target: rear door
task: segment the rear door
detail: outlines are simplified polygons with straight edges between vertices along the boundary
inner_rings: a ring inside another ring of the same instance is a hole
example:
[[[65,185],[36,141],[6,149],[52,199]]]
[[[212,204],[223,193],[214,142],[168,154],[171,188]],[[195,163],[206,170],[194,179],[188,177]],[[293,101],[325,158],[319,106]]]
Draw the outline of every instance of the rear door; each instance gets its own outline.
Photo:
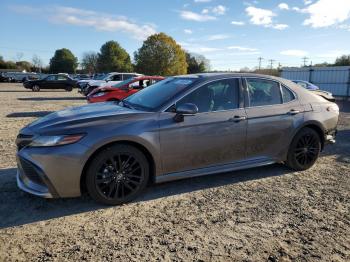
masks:
[[[177,106],[187,103],[192,103],[198,106],[199,112],[192,116],[185,116],[184,121],[179,123],[174,121],[175,113],[172,112],[171,108],[166,112],[162,113],[160,117],[160,140],[163,170],[165,174],[213,166],[218,166],[235,162],[245,158],[246,129],[247,127],[245,111],[240,97],[241,93],[240,78],[230,78],[226,79],[216,80],[199,87],[176,102]]]
[[[43,82],[41,88],[53,89],[56,88],[56,75],[49,75]]]
[[[246,103],[246,110],[248,123],[247,130],[247,159],[256,158],[281,159],[288,149],[291,136],[296,126],[303,121],[303,110],[295,94],[289,89],[278,82],[269,79],[257,78],[247,78],[244,80],[246,93],[245,99]]]
[[[68,84],[68,77],[64,75],[57,75],[56,78],[57,76],[56,83],[56,88],[61,89],[65,89]]]

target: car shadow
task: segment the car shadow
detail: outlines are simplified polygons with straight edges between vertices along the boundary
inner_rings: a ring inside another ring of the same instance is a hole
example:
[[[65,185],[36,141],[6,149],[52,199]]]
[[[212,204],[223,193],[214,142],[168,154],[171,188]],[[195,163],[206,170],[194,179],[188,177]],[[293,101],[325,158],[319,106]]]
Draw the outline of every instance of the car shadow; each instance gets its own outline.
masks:
[[[6,169],[0,169],[0,229],[15,226],[20,226],[30,223],[82,213],[100,209],[111,208],[123,208],[123,206],[110,207],[95,203],[89,196],[85,195],[81,197],[68,199],[45,199],[31,195],[21,191],[16,184],[16,168],[10,168]],[[148,201],[205,189],[212,188],[238,183],[244,183],[245,181],[262,179],[267,177],[280,176],[290,173],[291,170],[282,165],[276,164],[275,165],[207,176],[192,178],[160,184],[152,185],[147,188],[144,194],[132,202],[133,203]]]
[[[17,98],[18,100],[23,101],[61,101],[68,100],[66,101],[77,100],[86,100],[86,98],[84,97],[26,97],[24,98]]]
[[[33,112],[17,112],[11,113],[5,116],[9,118],[26,117],[42,117],[47,115],[55,111],[35,111]]]
[[[34,93],[33,91],[28,89],[29,90],[0,90],[0,93],[10,93],[15,92],[30,93]],[[65,93],[68,91],[62,90],[41,90],[40,93],[45,92],[65,92]]]

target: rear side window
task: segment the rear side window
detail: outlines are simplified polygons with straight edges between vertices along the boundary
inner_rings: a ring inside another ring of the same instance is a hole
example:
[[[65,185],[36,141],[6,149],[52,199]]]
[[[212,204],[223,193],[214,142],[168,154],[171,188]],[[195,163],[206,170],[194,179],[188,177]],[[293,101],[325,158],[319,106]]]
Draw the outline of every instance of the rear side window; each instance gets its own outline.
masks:
[[[122,79],[121,80],[121,75],[117,74],[119,75],[113,75],[112,77],[112,81],[121,81]]]
[[[281,87],[282,91],[283,104],[284,103],[286,103],[291,101],[295,99],[295,95],[294,97],[293,91],[292,93],[289,89],[282,85]]]
[[[273,105],[278,104],[282,104],[282,98],[280,90],[280,86],[279,83],[273,81],[261,79],[247,79],[247,86],[249,97],[249,103],[251,107],[258,106]]]
[[[123,74],[123,80],[126,80],[134,77],[136,75],[130,74]]]

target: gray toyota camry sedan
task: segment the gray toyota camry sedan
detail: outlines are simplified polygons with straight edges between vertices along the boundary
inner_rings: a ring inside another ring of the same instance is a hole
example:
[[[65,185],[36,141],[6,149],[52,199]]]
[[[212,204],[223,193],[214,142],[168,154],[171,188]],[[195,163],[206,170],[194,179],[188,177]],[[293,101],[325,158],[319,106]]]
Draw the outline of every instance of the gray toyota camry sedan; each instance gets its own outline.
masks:
[[[320,152],[327,143],[334,143],[339,113],[339,109],[337,105],[322,98],[285,79],[260,75],[246,74],[200,74],[171,77],[144,89],[120,102],[99,103],[62,110],[41,118],[22,129],[17,138],[17,160],[18,166],[17,183],[22,190],[38,196],[49,198],[80,196],[85,191],[98,202],[113,205],[127,202],[139,195],[148,184],[261,166],[279,162],[283,162],[293,170],[304,170],[310,168],[316,161]]]

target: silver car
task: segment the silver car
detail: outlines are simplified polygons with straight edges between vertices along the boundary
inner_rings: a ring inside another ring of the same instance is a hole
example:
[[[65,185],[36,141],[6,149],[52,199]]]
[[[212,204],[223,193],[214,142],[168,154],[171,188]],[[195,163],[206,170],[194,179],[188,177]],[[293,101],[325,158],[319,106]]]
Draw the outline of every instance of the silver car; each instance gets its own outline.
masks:
[[[22,129],[17,137],[18,186],[24,191],[40,196],[50,198],[79,196],[86,191],[98,202],[113,205],[127,202],[137,197],[148,184],[261,166],[279,162],[283,162],[293,170],[306,170],[314,164],[325,144],[334,143],[339,113],[339,109],[337,105],[309,92],[291,81],[279,78],[252,74],[199,74],[171,77],[142,90],[120,102],[100,103],[71,108],[53,113],[34,122]]]

